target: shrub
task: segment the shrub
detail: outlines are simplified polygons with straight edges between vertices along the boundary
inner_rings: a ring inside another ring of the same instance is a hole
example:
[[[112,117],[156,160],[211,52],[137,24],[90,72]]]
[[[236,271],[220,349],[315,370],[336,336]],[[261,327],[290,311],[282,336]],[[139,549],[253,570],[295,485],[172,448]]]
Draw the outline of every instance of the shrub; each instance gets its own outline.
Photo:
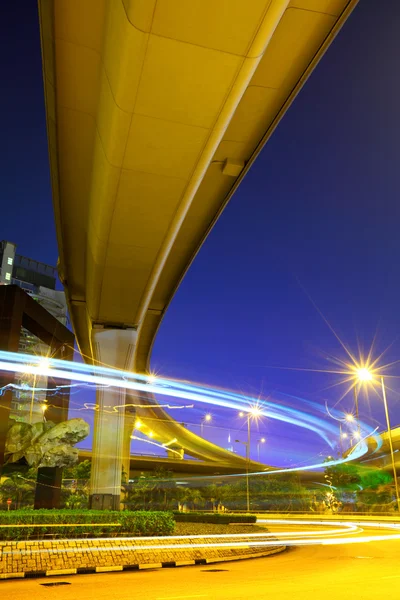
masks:
[[[16,540],[39,539],[45,536],[61,538],[117,536],[144,536],[169,535],[174,531],[175,522],[171,513],[165,512],[147,512],[142,511],[132,512],[107,511],[51,510],[41,509],[43,510],[19,510],[0,513],[0,525],[9,525],[0,529],[0,540]]]
[[[198,513],[194,512],[184,513],[174,511],[173,516],[176,522],[208,523],[217,524],[244,523],[255,523],[257,519],[256,515],[246,514],[232,514],[210,513]]]

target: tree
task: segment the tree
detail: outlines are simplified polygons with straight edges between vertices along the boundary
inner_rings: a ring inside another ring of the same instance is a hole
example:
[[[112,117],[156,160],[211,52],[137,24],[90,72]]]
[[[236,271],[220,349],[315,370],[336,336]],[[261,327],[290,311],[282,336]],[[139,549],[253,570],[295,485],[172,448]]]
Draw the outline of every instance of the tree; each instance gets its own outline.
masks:
[[[229,484],[221,485],[212,484],[202,488],[201,495],[204,500],[212,505],[212,509],[214,510],[216,506],[226,500],[229,496],[232,488]]]
[[[393,484],[393,476],[389,473],[380,469],[364,468],[360,470],[360,482],[363,489],[367,488],[372,490],[376,490],[381,487]]]
[[[359,506],[363,510],[372,510],[373,512],[390,511],[395,508],[393,501],[394,489],[393,477],[388,473],[380,469],[366,468],[360,468],[360,489],[357,494],[357,498],[359,502],[366,506]]]
[[[91,461],[85,460],[69,468],[63,469],[63,479],[85,480],[89,480],[91,475]]]
[[[349,491],[357,489],[361,481],[358,467],[356,465],[347,463],[340,464],[327,467],[324,472],[327,483],[340,490]]]
[[[168,509],[170,502],[176,499],[176,493],[177,487],[174,478],[173,472],[162,467],[158,467],[149,478],[154,480],[155,485],[152,494],[152,500],[153,506],[159,509],[166,510]]]
[[[125,509],[136,510],[140,504],[140,508],[144,510],[148,509],[151,502],[151,496],[156,484],[150,477],[143,475],[131,484],[125,486],[125,496],[122,501],[124,505]]]
[[[182,501],[185,502],[189,504],[194,511],[195,509],[197,504],[201,503],[203,500],[202,494],[201,494],[199,489],[195,488],[184,488],[184,492],[183,496]]]
[[[31,469],[24,474],[24,475],[17,471],[10,472],[3,481],[0,486],[0,492],[3,502],[10,497],[13,502],[13,507],[17,509],[21,508],[24,506],[33,504],[37,473],[35,469]]]
[[[67,508],[88,508],[90,478],[91,474],[91,461],[85,460],[69,468],[63,470],[63,486],[61,496],[61,505]]]

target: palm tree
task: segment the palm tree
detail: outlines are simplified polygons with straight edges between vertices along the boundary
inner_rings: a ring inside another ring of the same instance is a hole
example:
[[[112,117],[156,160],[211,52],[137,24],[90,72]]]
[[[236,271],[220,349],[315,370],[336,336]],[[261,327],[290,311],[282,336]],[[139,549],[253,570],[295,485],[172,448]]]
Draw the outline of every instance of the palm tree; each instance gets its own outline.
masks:
[[[185,488],[185,492],[183,496],[183,501],[188,503],[191,504],[193,510],[195,510],[195,508],[196,504],[202,501],[203,499],[199,489],[195,488]]]

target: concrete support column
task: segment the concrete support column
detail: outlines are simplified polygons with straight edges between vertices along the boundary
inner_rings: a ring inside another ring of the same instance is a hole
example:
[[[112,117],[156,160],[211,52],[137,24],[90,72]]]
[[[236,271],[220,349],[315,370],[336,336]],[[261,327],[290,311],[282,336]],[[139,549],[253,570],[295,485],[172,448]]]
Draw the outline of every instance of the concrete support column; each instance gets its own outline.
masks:
[[[128,407],[125,413],[124,431],[123,450],[123,469],[127,476],[127,480],[129,480],[130,472],[130,457],[131,437],[133,433],[136,419],[136,413],[135,409]],[[132,402],[132,400],[136,402],[138,400],[130,394],[126,398],[126,403]]]
[[[130,472],[130,458],[131,436],[134,429],[136,418],[136,411],[134,407],[130,407],[128,406],[125,411],[124,431],[122,465],[123,471],[126,475],[126,484],[129,484]],[[137,402],[137,398],[130,393],[126,395],[126,403],[128,404]],[[121,497],[121,509],[122,511],[125,507],[124,501],[126,497],[126,493],[122,492]]]
[[[125,413],[126,393],[124,388],[100,388],[97,392],[97,409],[95,414],[90,491],[90,507],[94,509],[105,509],[120,510],[121,478],[124,450]],[[137,334],[136,329],[94,329],[92,333],[92,342],[96,360],[101,364],[120,369],[127,370],[132,369],[134,350]]]

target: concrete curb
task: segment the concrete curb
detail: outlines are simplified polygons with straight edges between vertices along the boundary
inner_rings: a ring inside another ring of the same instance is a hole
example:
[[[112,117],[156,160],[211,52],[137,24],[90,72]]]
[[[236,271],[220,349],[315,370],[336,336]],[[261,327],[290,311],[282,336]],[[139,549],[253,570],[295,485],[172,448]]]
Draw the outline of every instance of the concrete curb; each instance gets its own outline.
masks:
[[[197,559],[193,560],[186,560],[151,563],[145,563],[129,565],[117,565],[77,568],[56,570],[38,571],[30,571],[0,574],[0,580],[27,578],[38,578],[89,574],[130,571],[138,571],[148,569],[171,568],[186,566],[206,565],[211,564],[266,557],[282,552],[286,550],[286,546],[277,546],[265,551],[249,554],[223,558],[223,557]]]

